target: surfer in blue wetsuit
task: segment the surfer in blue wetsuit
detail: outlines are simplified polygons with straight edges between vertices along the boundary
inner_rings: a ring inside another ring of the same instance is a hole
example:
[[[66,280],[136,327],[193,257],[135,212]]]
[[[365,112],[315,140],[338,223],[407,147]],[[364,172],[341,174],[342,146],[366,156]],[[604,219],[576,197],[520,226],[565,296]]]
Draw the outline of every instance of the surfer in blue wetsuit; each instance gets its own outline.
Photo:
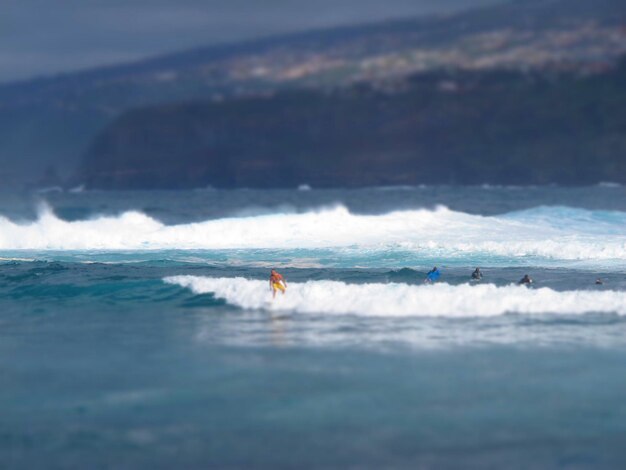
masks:
[[[478,267],[474,270],[474,271],[471,276],[471,279],[475,281],[478,281],[482,279],[482,273]]]
[[[424,282],[431,283],[436,281],[440,278],[441,274],[437,267],[435,265],[432,270],[427,273],[426,278]]]

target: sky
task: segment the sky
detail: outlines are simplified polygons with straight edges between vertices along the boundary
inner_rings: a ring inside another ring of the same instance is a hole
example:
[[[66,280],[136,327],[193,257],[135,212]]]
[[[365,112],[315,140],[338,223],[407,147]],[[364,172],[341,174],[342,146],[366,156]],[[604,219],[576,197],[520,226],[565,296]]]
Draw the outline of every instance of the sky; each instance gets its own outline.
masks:
[[[124,62],[191,48],[303,30],[447,12],[493,3],[497,0],[0,0],[0,83]]]

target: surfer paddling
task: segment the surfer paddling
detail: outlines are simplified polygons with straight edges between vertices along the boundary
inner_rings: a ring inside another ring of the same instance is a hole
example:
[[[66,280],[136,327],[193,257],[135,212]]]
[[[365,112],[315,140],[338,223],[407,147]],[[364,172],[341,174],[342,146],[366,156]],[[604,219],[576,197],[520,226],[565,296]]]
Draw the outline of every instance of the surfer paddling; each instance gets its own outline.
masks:
[[[527,273],[519,282],[518,284],[521,285],[527,285],[527,286],[533,283],[533,281]]]
[[[280,290],[284,296],[287,286],[286,282],[281,274],[279,274],[276,270],[272,269],[270,275],[269,281],[270,285],[270,290],[271,288],[273,294],[273,298],[275,298],[277,290]]]
[[[428,272],[424,281],[426,283],[433,283],[439,279],[441,275],[441,274],[437,267],[435,265],[432,270]]]

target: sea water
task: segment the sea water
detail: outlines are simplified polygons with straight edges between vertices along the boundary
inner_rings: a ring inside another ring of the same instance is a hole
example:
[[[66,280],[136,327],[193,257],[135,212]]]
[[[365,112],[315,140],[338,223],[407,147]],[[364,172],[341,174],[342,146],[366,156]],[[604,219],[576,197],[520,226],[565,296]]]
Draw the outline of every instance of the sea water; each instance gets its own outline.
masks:
[[[626,189],[612,184],[586,188],[532,187],[419,187],[291,191],[64,192],[0,194],[0,468],[369,468],[621,468],[626,461]],[[272,298],[268,280],[269,268],[277,268],[288,280],[287,294]],[[425,273],[436,265],[442,273],[440,283],[424,284]],[[476,266],[484,272],[481,282],[469,281]],[[526,273],[535,281],[530,287],[516,284]]]

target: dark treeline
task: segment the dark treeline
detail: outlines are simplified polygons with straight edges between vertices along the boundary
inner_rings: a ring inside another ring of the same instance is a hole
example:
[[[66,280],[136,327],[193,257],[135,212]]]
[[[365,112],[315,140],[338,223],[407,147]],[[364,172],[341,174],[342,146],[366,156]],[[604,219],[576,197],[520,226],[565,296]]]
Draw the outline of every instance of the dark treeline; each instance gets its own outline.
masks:
[[[303,91],[278,93],[268,97],[230,100],[217,103],[195,103],[146,108],[125,113],[95,139],[75,179],[93,188],[187,188],[211,185],[217,187],[292,187],[305,182],[315,187],[354,187],[359,186],[430,183],[461,184],[591,184],[603,181],[626,182],[626,60],[613,69],[593,75],[524,73],[500,71],[480,72],[457,71],[435,72],[415,77],[383,88],[364,84],[328,92]]]

